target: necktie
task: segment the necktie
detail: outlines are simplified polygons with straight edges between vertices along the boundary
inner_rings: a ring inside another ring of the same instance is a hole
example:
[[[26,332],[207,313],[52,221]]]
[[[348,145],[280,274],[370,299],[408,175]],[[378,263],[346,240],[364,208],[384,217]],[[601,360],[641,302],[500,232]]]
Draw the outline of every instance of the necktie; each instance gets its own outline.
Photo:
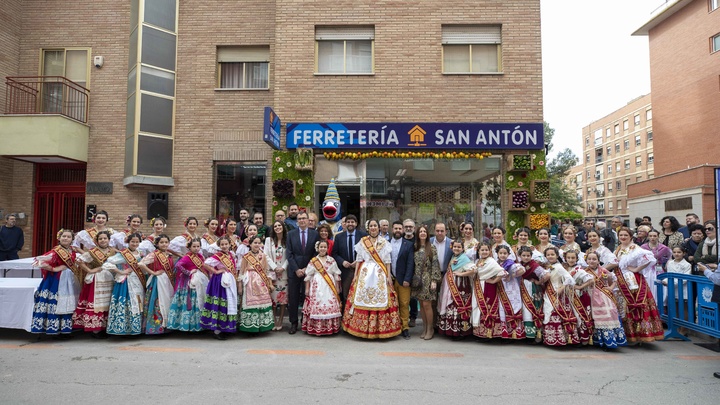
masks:
[[[304,253],[306,246],[306,241],[305,230],[301,231],[301,248]]]
[[[352,234],[348,234],[348,258],[350,258],[350,262],[354,262],[354,251],[353,240],[353,236]]]

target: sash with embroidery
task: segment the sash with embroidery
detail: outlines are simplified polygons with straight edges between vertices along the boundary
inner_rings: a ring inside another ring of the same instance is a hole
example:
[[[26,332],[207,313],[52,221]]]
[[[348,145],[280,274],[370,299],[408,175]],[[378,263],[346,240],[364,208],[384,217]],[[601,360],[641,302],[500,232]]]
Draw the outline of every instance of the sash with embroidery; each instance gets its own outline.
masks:
[[[325,269],[322,263],[317,257],[313,257],[310,262],[327,283],[330,287],[339,303],[340,301],[339,294],[335,285],[334,281],[330,275]]]
[[[141,269],[140,269],[138,261],[129,249],[124,249],[120,252],[127,263],[140,280],[142,286],[145,286],[146,282],[145,276]]]
[[[599,267],[596,274],[592,269],[588,268],[586,270],[594,277],[595,281],[595,287],[598,289],[609,298],[617,305],[614,294],[606,289],[608,287],[602,277],[598,274],[601,272]]]
[[[471,296],[467,295],[469,296],[464,301],[455,283],[454,278],[452,271],[446,271],[446,281],[453,300],[456,306],[458,313],[462,320],[469,320],[472,310]]]
[[[93,241],[94,240],[97,235],[99,231],[94,227],[92,227],[85,230]]]
[[[626,301],[628,311],[627,312],[627,316],[634,321],[642,321],[643,317],[643,309],[645,300],[647,296],[648,287],[647,284],[642,276],[638,277],[639,273],[633,273],[638,283],[639,287],[634,294],[630,289],[619,267],[614,270],[618,281],[618,285]]]
[[[365,248],[385,274],[387,280],[390,277],[389,272],[385,264],[381,258],[380,258],[379,254],[376,249],[373,245],[371,241],[369,236],[364,236],[361,240]]]
[[[482,315],[482,319],[481,320],[487,329],[492,329],[494,320],[499,319],[499,300],[495,300],[489,308],[480,280],[475,277],[474,283],[476,300]]]
[[[568,334],[572,334],[575,324],[576,326],[577,319],[571,311],[567,311],[560,302],[559,297],[552,282],[547,282],[546,292],[555,311],[562,320],[566,331]]]
[[[228,253],[219,252],[213,256],[225,266],[229,272],[231,272],[235,276],[237,272],[235,263],[231,257]]]
[[[593,320],[591,314],[587,312],[587,308],[583,304],[580,299],[578,295],[574,293],[572,302],[578,314],[592,335]]]
[[[186,241],[187,242],[191,242],[189,241],[193,238],[192,237],[189,233],[185,232],[187,233],[184,233],[180,236],[183,236]]]
[[[273,286],[272,282],[265,272],[260,261],[250,252],[249,252],[242,257],[249,262],[249,268],[257,273],[261,278],[267,289],[269,295],[272,291]]]
[[[101,265],[108,259],[109,255],[107,255],[101,251],[101,250],[96,247],[97,248],[93,248],[88,251],[92,258]]]
[[[505,313],[506,323],[508,326],[509,330],[513,331],[513,334],[519,328],[519,324],[522,320],[522,311],[520,311],[516,314],[513,310],[512,306],[506,292],[502,281],[495,283],[499,300],[502,305]]]
[[[525,306],[531,314],[533,323],[539,332],[542,328],[543,319],[544,315],[542,311],[542,306],[539,310],[535,305],[531,293],[527,289],[525,284],[522,280],[520,283],[521,295],[522,300]]]
[[[168,256],[164,253],[159,251],[155,251],[154,260],[155,261],[154,265],[156,272],[159,266],[167,275],[171,282],[174,282],[174,277],[173,266],[171,261]]]
[[[54,247],[53,250],[68,268],[77,276],[77,269],[75,265],[75,261],[72,255],[65,250],[65,249],[58,245],[58,246]]]
[[[213,236],[208,233],[205,233],[203,236],[203,238],[207,243],[211,245],[217,241],[215,240],[214,240]]]
[[[234,252],[237,251],[238,245],[235,237],[230,236],[229,238],[230,242],[230,251]]]
[[[207,271],[203,266],[204,263],[200,255],[189,252],[189,253],[185,255],[188,257],[196,268],[198,270],[202,272],[208,276]]]

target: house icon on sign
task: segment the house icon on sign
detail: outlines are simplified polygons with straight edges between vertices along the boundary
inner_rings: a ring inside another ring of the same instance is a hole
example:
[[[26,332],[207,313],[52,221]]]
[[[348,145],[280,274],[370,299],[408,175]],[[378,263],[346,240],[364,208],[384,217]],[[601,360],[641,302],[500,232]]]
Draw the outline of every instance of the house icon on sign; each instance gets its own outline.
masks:
[[[411,143],[407,146],[426,146],[426,144],[420,142],[424,142],[424,138],[426,131],[422,129],[419,125],[415,125],[408,133],[410,136],[410,141]]]

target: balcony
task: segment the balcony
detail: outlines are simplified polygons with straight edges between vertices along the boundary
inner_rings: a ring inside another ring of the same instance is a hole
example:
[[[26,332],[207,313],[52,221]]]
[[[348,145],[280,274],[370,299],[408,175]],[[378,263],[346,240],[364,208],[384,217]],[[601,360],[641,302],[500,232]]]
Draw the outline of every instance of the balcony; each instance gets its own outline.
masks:
[[[0,136],[4,140],[0,145],[0,156],[4,156],[36,163],[52,163],[87,162],[89,131],[88,120],[89,90],[78,84],[60,76],[39,76],[35,77],[6,77],[6,99],[4,115],[0,116]]]

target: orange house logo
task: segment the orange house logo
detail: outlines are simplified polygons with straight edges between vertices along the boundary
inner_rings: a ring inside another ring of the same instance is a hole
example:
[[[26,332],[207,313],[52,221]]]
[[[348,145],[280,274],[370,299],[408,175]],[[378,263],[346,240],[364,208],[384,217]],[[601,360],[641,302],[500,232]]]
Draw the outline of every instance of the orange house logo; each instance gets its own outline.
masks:
[[[408,146],[413,146],[417,147],[422,146],[427,146],[424,142],[424,138],[426,134],[426,131],[422,129],[419,125],[415,125],[408,133],[410,137],[410,142]]]

